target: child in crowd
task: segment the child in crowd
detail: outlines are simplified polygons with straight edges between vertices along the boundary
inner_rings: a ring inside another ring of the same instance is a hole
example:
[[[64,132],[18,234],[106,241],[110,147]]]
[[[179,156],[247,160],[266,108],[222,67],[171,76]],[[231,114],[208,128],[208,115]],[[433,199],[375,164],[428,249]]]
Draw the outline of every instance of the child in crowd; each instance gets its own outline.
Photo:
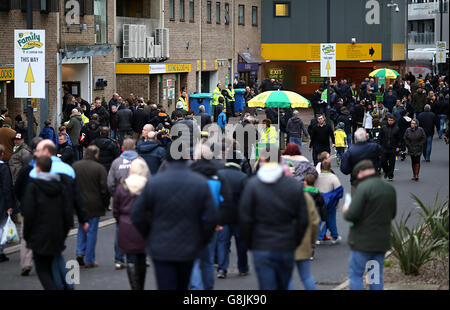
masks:
[[[224,132],[225,134],[225,128],[227,123],[226,108],[223,108],[221,112],[218,117],[218,125],[221,129],[223,134]]]
[[[346,148],[346,140],[347,136],[344,130],[345,125],[343,122],[339,122],[334,133],[335,139],[335,145],[337,156],[337,165],[339,166]]]

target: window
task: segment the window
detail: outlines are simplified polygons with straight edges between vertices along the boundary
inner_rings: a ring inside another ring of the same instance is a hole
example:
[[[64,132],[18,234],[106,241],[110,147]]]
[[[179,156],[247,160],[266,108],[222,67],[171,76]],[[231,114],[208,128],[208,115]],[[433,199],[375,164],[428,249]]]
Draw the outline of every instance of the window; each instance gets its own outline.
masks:
[[[228,3],[225,3],[225,24],[228,25],[230,21],[230,10],[229,6],[230,7]]]
[[[211,23],[212,18],[211,17],[212,6],[211,1],[207,1],[207,14],[206,19],[207,17],[207,23]]]
[[[175,7],[174,0],[169,0],[169,19],[172,21],[176,20],[175,19]]]
[[[184,0],[180,0],[180,21],[183,21],[184,23],[185,19],[185,5]]]
[[[106,0],[95,0],[94,3],[94,23],[96,27],[95,30],[95,43],[98,44],[103,44],[107,42],[107,22],[106,18],[107,14]]]
[[[220,11],[221,7],[220,6],[220,2],[216,2],[216,24],[220,24]]]
[[[274,5],[274,16],[277,17],[289,17],[290,15],[290,2],[275,2]]]
[[[194,0],[190,0],[189,3],[189,18],[190,22],[194,22]]]
[[[258,24],[258,7],[254,6],[252,6],[252,26],[257,26]]]
[[[239,5],[238,10],[238,24],[241,25],[245,25],[245,6],[243,5]]]

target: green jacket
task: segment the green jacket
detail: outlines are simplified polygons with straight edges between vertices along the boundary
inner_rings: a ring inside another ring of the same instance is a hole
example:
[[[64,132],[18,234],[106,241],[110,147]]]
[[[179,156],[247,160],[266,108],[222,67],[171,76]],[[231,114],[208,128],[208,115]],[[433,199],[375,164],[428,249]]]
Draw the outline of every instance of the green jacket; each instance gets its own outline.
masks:
[[[367,252],[385,252],[389,250],[391,246],[391,221],[396,217],[397,201],[395,188],[391,185],[377,176],[371,176],[359,183],[352,198],[349,208],[344,214],[344,219],[351,222],[348,242],[352,250]]]

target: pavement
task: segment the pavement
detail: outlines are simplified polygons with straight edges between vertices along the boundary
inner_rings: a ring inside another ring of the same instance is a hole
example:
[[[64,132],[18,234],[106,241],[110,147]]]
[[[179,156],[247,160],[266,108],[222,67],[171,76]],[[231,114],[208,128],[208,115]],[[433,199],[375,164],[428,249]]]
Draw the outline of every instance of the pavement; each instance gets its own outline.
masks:
[[[426,205],[432,204],[438,191],[442,200],[449,197],[449,147],[435,135],[430,164],[422,160],[419,183],[410,180],[412,175],[410,159],[403,161],[397,161],[393,184],[397,190],[398,208],[396,220],[409,210],[418,209],[410,195],[411,192],[418,196]],[[80,268],[80,284],[75,286],[77,290],[129,290],[129,287],[126,270],[114,270],[114,252],[113,247],[115,226],[109,213],[101,221],[109,221],[106,226],[99,229],[96,253],[99,267],[91,269]],[[311,270],[319,290],[330,290],[337,287],[346,280],[349,256],[349,248],[346,242],[350,226],[344,220],[340,209],[337,214],[337,226],[343,241],[335,245],[325,244],[316,247],[315,259],[311,264]],[[11,261],[0,264],[0,290],[38,290],[42,289],[34,269],[27,278],[20,276],[20,257],[18,251],[8,255]],[[250,275],[243,277],[239,277],[237,269],[237,258],[233,239],[230,256],[230,266],[227,279],[215,279],[215,289],[222,290],[258,290],[258,284],[252,261],[252,256],[249,252]],[[68,237],[66,244],[67,247],[63,254],[66,260],[75,259],[76,235]],[[345,193],[350,192],[349,176],[342,175],[335,161],[331,164],[333,170],[339,178],[344,188]],[[156,289],[156,282],[152,265],[148,269],[145,289],[150,290]],[[304,289],[296,270],[294,270],[293,279],[294,289]],[[312,117],[312,112],[308,110],[302,110],[301,117],[307,125]],[[303,150],[306,157],[311,159],[311,155],[305,144]],[[416,211],[411,218],[411,224],[419,217]],[[385,289],[407,289],[393,286]],[[342,199],[338,206],[342,207]]]

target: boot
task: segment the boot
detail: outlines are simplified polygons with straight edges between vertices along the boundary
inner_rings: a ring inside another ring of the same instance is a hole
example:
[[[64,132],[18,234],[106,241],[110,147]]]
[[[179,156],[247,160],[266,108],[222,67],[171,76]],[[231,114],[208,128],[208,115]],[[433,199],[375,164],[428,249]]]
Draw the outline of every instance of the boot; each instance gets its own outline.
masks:
[[[136,266],[136,265],[131,263],[127,263],[127,273],[130,285],[132,290],[137,290],[139,289],[139,285],[137,277]]]
[[[416,164],[416,173],[415,171],[416,176],[415,181],[418,181],[419,179],[420,166],[420,162],[419,164]]]

